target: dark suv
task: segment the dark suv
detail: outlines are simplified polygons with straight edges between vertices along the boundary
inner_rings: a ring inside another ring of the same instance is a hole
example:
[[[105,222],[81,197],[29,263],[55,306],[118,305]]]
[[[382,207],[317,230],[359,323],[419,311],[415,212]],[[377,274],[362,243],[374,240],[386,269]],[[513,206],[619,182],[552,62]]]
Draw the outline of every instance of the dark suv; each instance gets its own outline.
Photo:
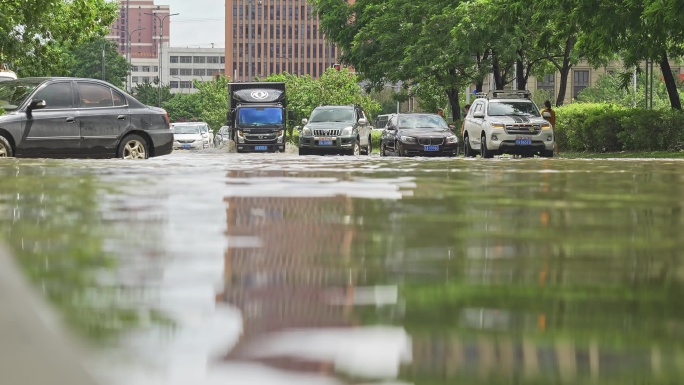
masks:
[[[317,153],[339,153],[349,155],[358,155],[362,152],[370,155],[372,150],[371,127],[365,113],[361,107],[357,106],[320,106],[315,108],[311,115],[309,120],[303,119],[300,135],[299,146],[299,155],[306,155]]]

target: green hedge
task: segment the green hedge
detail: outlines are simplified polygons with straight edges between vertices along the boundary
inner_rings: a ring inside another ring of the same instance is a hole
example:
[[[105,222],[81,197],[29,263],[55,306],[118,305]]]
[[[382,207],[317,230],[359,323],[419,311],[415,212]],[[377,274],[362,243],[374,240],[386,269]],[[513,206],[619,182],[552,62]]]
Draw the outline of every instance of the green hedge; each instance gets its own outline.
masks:
[[[673,110],[650,110],[627,108],[609,104],[593,103],[576,103],[556,109],[556,125],[555,129],[556,139],[561,151],[596,152],[635,151],[670,151],[681,150],[684,145],[684,112]]]

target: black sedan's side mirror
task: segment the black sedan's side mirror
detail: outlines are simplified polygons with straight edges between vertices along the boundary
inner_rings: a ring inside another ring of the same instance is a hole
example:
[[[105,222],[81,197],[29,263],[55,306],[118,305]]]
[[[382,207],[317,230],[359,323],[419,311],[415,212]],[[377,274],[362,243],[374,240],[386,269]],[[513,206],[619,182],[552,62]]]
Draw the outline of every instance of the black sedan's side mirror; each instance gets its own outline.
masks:
[[[27,111],[30,111],[38,109],[42,109],[46,107],[47,105],[46,101],[41,99],[32,99],[30,103],[27,108]]]

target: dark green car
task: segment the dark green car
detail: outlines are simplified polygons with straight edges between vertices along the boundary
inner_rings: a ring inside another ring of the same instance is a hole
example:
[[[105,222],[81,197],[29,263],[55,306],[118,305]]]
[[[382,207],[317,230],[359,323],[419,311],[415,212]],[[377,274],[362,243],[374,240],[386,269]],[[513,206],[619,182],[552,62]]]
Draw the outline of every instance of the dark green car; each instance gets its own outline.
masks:
[[[363,153],[370,155],[372,151],[371,126],[365,113],[360,106],[318,106],[312,113],[309,120],[303,119],[300,135],[299,150],[299,155],[322,154],[331,153],[349,155],[359,155]]]

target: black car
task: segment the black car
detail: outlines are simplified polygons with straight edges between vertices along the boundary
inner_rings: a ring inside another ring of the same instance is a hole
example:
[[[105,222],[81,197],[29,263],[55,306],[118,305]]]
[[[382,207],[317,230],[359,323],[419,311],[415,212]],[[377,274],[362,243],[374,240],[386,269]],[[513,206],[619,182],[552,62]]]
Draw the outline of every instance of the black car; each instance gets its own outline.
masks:
[[[64,78],[24,78],[0,83],[0,109],[5,111],[0,117],[0,157],[80,157],[99,158],[116,157],[128,159],[140,159],[172,153],[173,137],[166,111],[159,108],[146,106],[116,87],[106,82],[94,79]]]
[[[383,132],[381,140],[381,156],[387,156],[389,151],[399,156],[423,155],[430,156],[458,156],[458,138],[451,130],[445,120],[437,114],[420,113],[396,114],[390,118]]]

